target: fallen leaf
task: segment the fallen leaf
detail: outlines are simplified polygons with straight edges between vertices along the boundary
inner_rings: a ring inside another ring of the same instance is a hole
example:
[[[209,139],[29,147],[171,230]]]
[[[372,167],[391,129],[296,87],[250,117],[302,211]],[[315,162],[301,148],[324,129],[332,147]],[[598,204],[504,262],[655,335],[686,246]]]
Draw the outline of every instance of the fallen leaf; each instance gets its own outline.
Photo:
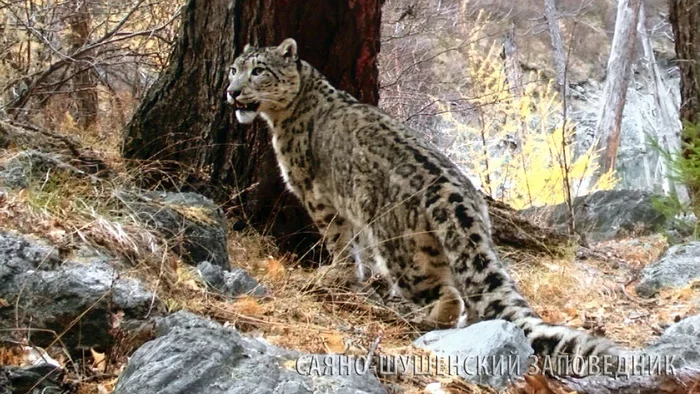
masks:
[[[284,278],[286,271],[285,267],[280,260],[270,257],[266,261],[265,270],[267,275],[273,280],[278,280]]]
[[[93,358],[93,362],[92,367],[96,370],[104,373],[106,369],[106,362],[105,355],[104,353],[100,353],[96,351],[92,348],[90,348],[90,352],[91,352]]]
[[[291,359],[283,362],[282,365],[286,368],[290,370],[296,370],[297,368],[297,364],[298,360],[292,359]]]
[[[243,296],[234,302],[233,306],[236,311],[242,314],[249,316],[259,316],[263,314],[263,309],[256,299],[252,297],[248,296]]]
[[[125,314],[123,310],[120,310],[115,313],[111,314],[111,329],[119,329],[124,318]]]
[[[568,307],[564,308],[564,313],[565,313],[572,319],[576,318],[578,316],[578,312],[576,308],[571,307]]]
[[[320,337],[328,353],[340,354],[344,354],[347,350],[347,346],[343,337],[336,333],[321,333]]]

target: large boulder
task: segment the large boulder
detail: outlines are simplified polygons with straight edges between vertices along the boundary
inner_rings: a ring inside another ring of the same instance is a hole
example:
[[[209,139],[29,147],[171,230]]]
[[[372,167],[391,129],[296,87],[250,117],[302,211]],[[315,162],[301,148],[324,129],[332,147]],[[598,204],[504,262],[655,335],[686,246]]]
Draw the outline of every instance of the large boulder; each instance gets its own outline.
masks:
[[[204,261],[208,261],[212,264],[225,269],[229,269],[229,262],[226,237],[227,231],[227,224],[226,219],[220,207],[207,198],[195,193],[151,192],[141,192],[139,193],[123,193],[122,198],[141,221],[154,228],[167,238],[172,249],[182,257],[183,261],[191,265],[195,266]]]
[[[636,287],[637,294],[644,297],[651,297],[658,293],[659,290],[666,287],[683,287],[691,283],[693,280],[700,279],[700,242],[695,241],[683,244],[675,245],[668,249],[659,260],[645,267],[642,271],[642,278],[640,282]]]
[[[260,340],[243,336],[235,330],[186,312],[179,312],[160,321],[157,327],[158,337],[142,346],[133,354],[118,381],[114,394],[145,394],[158,393],[165,394],[188,393],[226,394],[285,393],[289,394],[316,393],[387,393],[376,377],[369,371],[363,375],[351,367],[348,372],[314,374],[308,364],[315,357],[275,347]]]
[[[512,323],[502,320],[491,320],[477,323],[464,328],[432,331],[425,334],[414,341],[415,346],[427,349],[444,360],[455,360],[458,374],[464,379],[474,383],[487,385],[498,388],[506,387],[512,379],[522,376],[528,371],[534,352],[523,331]],[[512,369],[508,366],[514,363],[518,367]]]
[[[608,191],[600,191],[584,196],[575,198],[573,202],[575,221],[578,230],[585,235],[588,241],[595,242],[619,238],[632,234],[639,235],[652,233],[663,227],[666,223],[666,218],[653,204],[654,194],[633,190],[610,190]],[[543,225],[563,231],[567,230],[569,213],[566,202],[555,206],[533,207],[519,212],[525,216]]]
[[[28,327],[40,329],[31,333],[32,343],[43,347],[57,343],[56,335],[63,333],[60,343],[65,345],[71,353],[77,354],[91,347],[104,350],[113,343],[113,330],[112,319],[119,311],[125,314],[119,321],[132,324],[139,321],[147,316],[157,314],[161,307],[160,301],[138,280],[126,277],[112,265],[119,263],[107,255],[94,251],[90,253],[84,252],[80,258],[63,260],[53,246],[41,240],[0,230],[0,299],[7,301],[0,304],[0,328],[13,329]]]
[[[650,355],[655,356],[660,360],[671,362],[674,368],[687,368],[700,370],[700,315],[696,315],[685,319],[667,328],[662,336],[653,344],[646,348],[643,352],[646,357]]]

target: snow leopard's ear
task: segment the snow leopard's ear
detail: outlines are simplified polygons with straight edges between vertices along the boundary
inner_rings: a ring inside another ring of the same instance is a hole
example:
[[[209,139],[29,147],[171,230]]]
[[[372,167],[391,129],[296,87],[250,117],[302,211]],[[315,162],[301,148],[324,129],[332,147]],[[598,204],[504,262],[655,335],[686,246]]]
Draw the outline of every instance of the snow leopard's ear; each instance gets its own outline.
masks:
[[[297,45],[296,41],[292,38],[286,38],[277,48],[278,53],[284,58],[288,60],[296,61],[298,59],[297,50]]]
[[[249,54],[253,52],[257,49],[256,47],[249,44],[246,44],[243,49],[243,54]]]

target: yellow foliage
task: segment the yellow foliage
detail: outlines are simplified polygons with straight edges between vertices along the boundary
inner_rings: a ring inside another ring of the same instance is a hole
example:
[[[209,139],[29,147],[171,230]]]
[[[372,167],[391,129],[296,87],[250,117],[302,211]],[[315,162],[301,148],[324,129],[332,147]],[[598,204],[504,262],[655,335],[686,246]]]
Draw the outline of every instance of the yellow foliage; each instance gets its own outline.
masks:
[[[573,197],[579,192],[611,189],[615,182],[614,174],[604,174],[594,185],[585,187],[589,179],[597,170],[597,154],[591,149],[575,158],[572,143],[576,126],[574,121],[562,117],[562,102],[550,83],[544,83],[538,74],[533,73],[524,78],[521,96],[515,94],[507,79],[506,71],[500,56],[500,47],[493,46],[485,53],[474,40],[467,48],[465,73],[468,81],[462,86],[457,87],[462,99],[470,104],[473,112],[466,116],[461,116],[446,105],[439,104],[439,111],[450,135],[457,136],[453,148],[460,153],[456,155],[470,157],[463,164],[479,177],[483,189],[494,198],[504,201],[517,209],[533,206],[566,202],[565,179],[567,175]]]

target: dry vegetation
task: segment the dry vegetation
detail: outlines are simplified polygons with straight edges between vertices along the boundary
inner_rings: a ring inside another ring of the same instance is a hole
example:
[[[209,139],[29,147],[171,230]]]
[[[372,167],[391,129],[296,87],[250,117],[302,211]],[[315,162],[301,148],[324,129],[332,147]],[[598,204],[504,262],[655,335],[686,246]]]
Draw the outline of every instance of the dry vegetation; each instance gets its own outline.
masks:
[[[353,292],[334,287],[333,271],[303,268],[294,256],[280,256],[269,238],[255,233],[229,233],[229,252],[233,265],[244,268],[269,289],[269,294],[261,299],[246,297],[230,299],[209,291],[192,268],[183,264],[149,230],[130,218],[117,197],[135,177],[119,170],[119,176],[95,181],[52,174],[37,180],[24,190],[5,194],[0,199],[0,221],[5,226],[52,240],[69,254],[77,242],[86,242],[117,253],[132,264],[128,274],[144,278],[170,312],[183,309],[201,314],[282,347],[315,353],[365,354],[380,337],[377,353],[403,355],[422,353],[409,345],[420,333],[410,324],[412,310],[403,304],[385,303],[373,291]],[[520,252],[503,250],[502,255],[511,265],[511,271],[528,299],[547,321],[587,328],[599,332],[628,347],[639,348],[650,342],[666,325],[686,316],[699,313],[700,288],[696,287],[664,292],[655,300],[638,299],[632,288],[638,271],[657,257],[667,244],[660,235],[598,244],[569,257],[556,260],[526,255]],[[128,355],[146,338],[124,338],[114,353],[104,355],[96,352],[86,355],[85,362],[67,360],[59,348],[49,349],[50,355],[61,362],[71,371],[70,377],[79,383],[80,393],[109,393]],[[395,384],[411,393],[421,393],[427,384],[441,382],[445,392],[460,393],[492,392],[448,377],[403,376],[387,378],[387,384]],[[531,392],[539,384],[546,384],[557,393],[556,383],[536,379],[518,383],[509,391],[514,393]],[[17,347],[11,347],[0,352],[0,358],[16,362],[23,358]],[[3,153],[3,161],[18,154],[14,149]],[[112,161],[113,168],[124,168],[118,161]],[[59,198],[70,193],[72,198]]]
[[[119,128],[128,120],[133,107],[166,64],[178,26],[177,19],[182,1],[141,0],[115,1],[107,0],[29,0],[25,1],[3,0],[0,4],[0,21],[2,36],[0,43],[0,111],[16,120],[27,121],[49,128],[64,126],[82,134],[88,142],[101,141],[114,135],[107,131]]]
[[[176,3],[140,1],[89,3],[109,10],[94,17],[91,35],[72,47],[62,39],[71,26],[65,22],[66,4],[48,1],[0,2],[5,29],[14,33],[5,35],[0,82],[6,111],[31,87],[31,98],[14,110],[18,117],[81,140],[83,145],[90,146],[112,171],[108,176],[92,176],[69,169],[42,174],[21,191],[0,194],[0,223],[7,228],[49,239],[66,254],[74,253],[77,244],[84,243],[112,251],[129,263],[128,274],[143,278],[171,312],[183,309],[199,313],[280,346],[307,352],[365,354],[380,337],[379,354],[419,354],[409,343],[420,334],[411,324],[406,305],[385,304],[374,291],[352,292],[328,285],[334,277],[326,270],[305,269],[294,256],[281,256],[268,238],[259,234],[230,232],[229,249],[232,264],[245,269],[269,289],[269,295],[261,299],[246,297],[229,299],[209,291],[192,268],[182,263],[159,237],[135,219],[120,199],[121,193],[130,193],[145,168],[128,171],[118,152],[121,130],[133,105],[142,97],[144,85],[133,86],[134,76],[146,74],[152,79],[165,63],[161,53],[168,51],[174,28],[170,18],[177,13]],[[669,323],[700,312],[700,286],[664,292],[654,300],[639,299],[632,290],[640,269],[654,260],[667,245],[663,236],[653,236],[598,244],[557,260],[501,250],[523,292],[546,321],[593,329],[628,347],[639,348],[653,340]],[[90,353],[84,360],[67,360],[60,348],[49,349],[50,354],[66,366],[80,393],[110,393],[129,354],[144,338],[125,338],[113,354]],[[102,77],[91,79],[100,114],[96,123],[87,123],[69,88],[63,89],[75,70]],[[406,376],[392,382],[412,393],[421,393],[426,384],[441,381],[445,391],[455,393],[493,392],[444,377]],[[26,342],[0,349],[0,364],[17,364],[27,361]],[[397,102],[392,110],[408,119],[422,104]],[[531,392],[543,382],[536,379],[514,385],[512,393]],[[2,151],[2,163],[23,155],[21,145]],[[607,18],[608,12],[601,8],[597,13],[588,8],[580,23],[593,18]],[[389,100],[412,96],[415,92],[389,91]],[[416,90],[429,83],[439,87],[441,82],[429,78],[418,81]],[[419,39],[432,30],[422,30],[414,42],[419,50],[427,44]],[[125,64],[134,65],[128,75],[115,72]],[[390,50],[384,60],[406,65],[405,59],[392,59]],[[415,77],[414,70],[405,70],[401,78]],[[527,48],[522,52],[541,53],[545,49]],[[103,43],[87,52],[84,48],[94,42]],[[418,118],[433,114],[427,106]],[[57,61],[62,67],[46,74]],[[386,78],[399,78],[387,70]],[[430,56],[413,52],[411,57]],[[33,21],[54,18],[40,24]]]

